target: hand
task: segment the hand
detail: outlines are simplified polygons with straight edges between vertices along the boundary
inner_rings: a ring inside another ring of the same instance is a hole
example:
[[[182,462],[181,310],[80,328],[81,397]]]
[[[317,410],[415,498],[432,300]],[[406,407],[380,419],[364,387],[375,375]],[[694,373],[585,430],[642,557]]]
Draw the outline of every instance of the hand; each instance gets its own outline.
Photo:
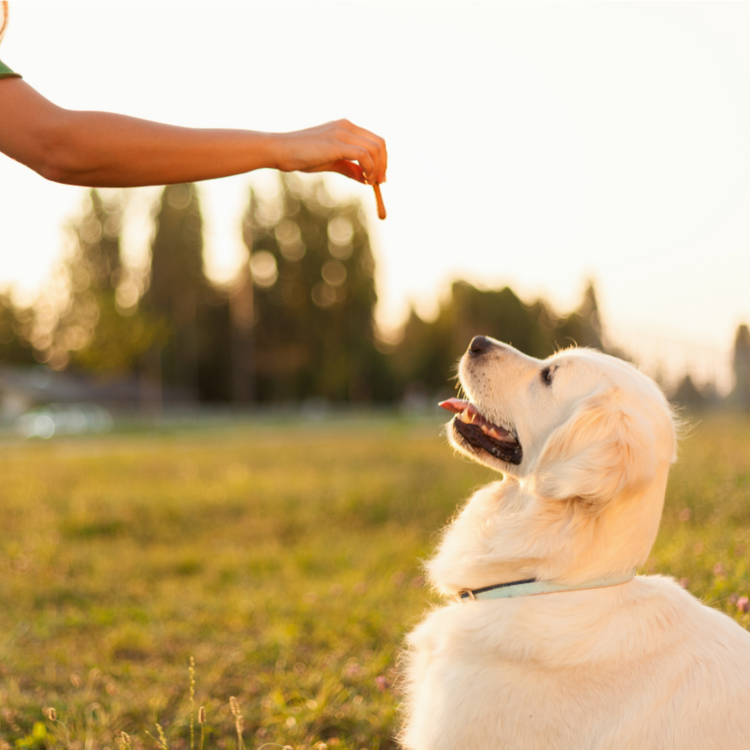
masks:
[[[276,154],[276,168],[282,171],[320,172],[325,171],[338,173],[362,183],[375,184],[386,182],[387,152],[384,139],[343,119],[304,130],[273,135],[272,148]]]

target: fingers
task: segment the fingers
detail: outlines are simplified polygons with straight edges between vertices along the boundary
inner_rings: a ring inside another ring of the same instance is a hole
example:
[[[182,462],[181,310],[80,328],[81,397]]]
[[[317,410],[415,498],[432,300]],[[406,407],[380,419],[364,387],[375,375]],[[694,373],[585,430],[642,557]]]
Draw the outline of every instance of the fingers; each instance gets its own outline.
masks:
[[[361,167],[354,162],[343,160],[338,160],[327,164],[301,170],[308,173],[312,173],[325,171],[338,173],[362,183],[366,183],[366,179]],[[374,183],[373,187],[375,194],[378,218],[382,220],[386,218],[386,211],[380,189],[379,183]]]
[[[330,155],[334,157],[331,161],[326,161],[323,165],[317,164],[311,167],[304,167],[299,171],[337,171],[367,184],[372,182],[370,175],[377,174],[377,167],[370,152],[365,146],[355,143],[349,143],[348,140],[356,137],[349,135],[337,137],[335,151]],[[351,164],[358,161],[357,171],[350,176],[350,167],[340,167],[340,169],[331,169],[331,165],[347,163]],[[346,172],[341,171],[343,168]]]
[[[272,147],[276,152],[273,162],[275,166],[283,171],[297,171],[312,172],[329,171],[336,172],[360,182],[374,185],[386,181],[387,153],[385,141],[380,137],[346,120],[340,120],[305,130],[284,134],[271,134]]]
[[[368,181],[372,184],[385,182],[387,169],[387,150],[385,140],[379,136],[344,119],[337,122],[336,126],[341,130],[341,138],[351,145],[356,145],[366,150],[369,157],[369,163],[366,164],[359,160],[367,175]]]
[[[365,139],[360,140],[360,136],[351,136],[361,141],[358,143],[348,143],[343,150],[344,160],[358,162],[363,172],[364,183],[371,184],[375,181],[373,176],[378,173],[378,166],[373,157],[371,151],[367,148],[367,144],[362,143]]]
[[[360,165],[353,161],[340,160],[312,168],[300,170],[307,173],[328,172],[334,172],[340,174],[363,184],[366,184],[365,174]]]

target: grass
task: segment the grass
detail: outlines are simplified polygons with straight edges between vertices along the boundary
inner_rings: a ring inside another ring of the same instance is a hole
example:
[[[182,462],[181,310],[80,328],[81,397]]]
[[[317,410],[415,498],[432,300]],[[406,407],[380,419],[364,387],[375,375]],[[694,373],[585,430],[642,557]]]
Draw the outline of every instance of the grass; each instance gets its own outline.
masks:
[[[419,563],[433,549],[436,531],[448,520],[458,502],[494,475],[451,454],[436,422],[420,424],[381,419],[333,426],[262,425],[156,435],[135,434],[42,443],[5,443],[0,462],[0,746],[39,748],[196,747],[217,748],[290,746],[310,750],[321,742],[341,750],[392,749],[398,722],[395,664],[402,637],[432,600],[423,585]],[[660,535],[646,569],[679,577],[692,592],[747,625],[749,616],[738,609],[737,598],[750,595],[747,560],[750,547],[750,433],[747,422],[717,417],[698,425],[683,445],[681,460],[673,471]],[[44,717],[47,707],[55,707],[57,722]],[[198,706],[205,707],[205,724],[198,725]]]

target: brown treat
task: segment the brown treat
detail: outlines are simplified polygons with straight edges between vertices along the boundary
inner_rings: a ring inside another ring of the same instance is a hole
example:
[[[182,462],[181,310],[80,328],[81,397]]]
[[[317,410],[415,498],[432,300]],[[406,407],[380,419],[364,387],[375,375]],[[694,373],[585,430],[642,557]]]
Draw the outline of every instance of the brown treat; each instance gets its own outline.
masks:
[[[384,220],[386,217],[386,211],[382,197],[379,184],[375,183],[374,182],[373,187],[377,204],[377,210],[379,219]]]

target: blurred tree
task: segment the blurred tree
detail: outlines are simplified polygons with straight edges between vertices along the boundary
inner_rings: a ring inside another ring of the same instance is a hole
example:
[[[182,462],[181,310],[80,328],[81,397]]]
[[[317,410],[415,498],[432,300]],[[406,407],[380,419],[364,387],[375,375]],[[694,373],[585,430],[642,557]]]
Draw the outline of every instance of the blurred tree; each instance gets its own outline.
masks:
[[[32,365],[36,364],[33,348],[30,341],[34,313],[32,309],[16,309],[9,295],[0,293],[0,364]]]
[[[228,290],[214,287],[204,273],[201,211],[197,191],[193,184],[165,186],[154,209],[155,229],[148,286],[123,265],[120,255],[121,205],[117,199],[106,200],[96,191],[90,191],[82,218],[70,226],[75,245],[67,264],[69,299],[48,342],[44,333],[31,340],[45,353],[39,358],[59,368],[70,362],[97,372],[131,372],[138,366],[145,380],[144,396],[158,405],[163,384],[180,388],[185,397],[204,400],[293,401],[317,397],[357,403],[398,398],[411,389],[417,394],[445,388],[456,362],[474,335],[485,334],[508,342],[527,354],[541,358],[573,343],[603,348],[601,324],[594,286],[589,284],[579,309],[567,316],[558,316],[542,299],[527,305],[509,288],[486,291],[463,281],[455,282],[435,321],[426,322],[412,310],[399,344],[388,349],[379,341],[374,320],[375,300],[374,261],[362,212],[357,202],[335,204],[321,181],[304,183],[296,176],[282,176],[278,194],[261,198],[252,192],[243,222],[243,236],[249,255],[234,284]],[[21,325],[0,302],[0,336],[7,337]]]
[[[728,399],[731,404],[745,413],[750,413],[750,330],[747,325],[742,324],[738,327],[735,339],[733,367],[735,375],[735,386]]]
[[[102,374],[125,374],[131,372],[145,351],[163,336],[163,326],[135,306],[140,292],[139,279],[122,264],[120,252],[122,206],[117,198],[106,202],[97,190],[91,190],[87,195],[81,218],[70,224],[69,229],[73,238],[73,250],[66,262],[68,296],[67,303],[59,315],[45,359],[54,367],[61,368],[70,364]]]
[[[254,331],[255,321],[253,280],[247,257],[236,278],[230,293],[231,358],[230,366],[232,400],[241,403],[253,402],[257,399],[255,362],[255,340]],[[257,225],[257,210],[252,209],[257,200],[255,192],[251,187],[248,207],[243,218],[242,233],[244,243],[250,254],[253,242],[253,224]]]
[[[391,357],[391,362],[400,391],[422,391],[427,388],[439,388],[445,386],[448,378],[454,371],[461,349],[457,342],[452,341],[451,318],[444,305],[436,321],[430,322],[424,321],[413,308],[402,330],[401,340],[395,347]]]
[[[233,336],[231,314],[231,301],[226,290],[209,285],[202,298],[198,300],[197,311],[197,324],[198,338],[197,343],[198,365],[198,394],[201,401],[227,401],[238,400],[232,390],[232,356]]]
[[[558,321],[553,337],[557,346],[569,346],[573,344],[582,347],[589,347],[604,351],[605,349],[602,339],[602,328],[596,295],[593,282],[589,281],[585,291],[583,300],[579,308],[568,316]]]
[[[690,375],[686,374],[670,399],[674,403],[696,413],[702,412],[706,406],[707,399],[695,385]]]
[[[374,263],[367,232],[358,203],[334,204],[321,181],[305,186],[298,177],[282,176],[279,196],[261,201],[252,193],[242,228],[249,255],[248,271],[235,294],[233,309],[238,378],[244,378],[259,400],[281,401],[312,397],[359,402],[381,397],[388,390],[388,376],[383,357],[375,347],[374,307],[376,302]]]
[[[160,388],[162,383],[178,387],[196,399],[201,394],[199,364],[199,344],[203,338],[199,334],[199,308],[215,293],[205,274],[203,260],[203,223],[198,194],[195,184],[174,184],[165,187],[155,208],[155,231],[151,249],[151,264],[148,288],[143,297],[143,307],[168,332],[144,358],[146,377]],[[212,372],[206,378],[211,384]]]
[[[247,403],[256,401],[254,322],[254,303],[253,284],[248,263],[245,263],[237,276],[230,298],[231,344],[231,390],[232,400],[242,403]],[[243,227],[243,236],[246,244],[251,246],[252,240],[248,232],[247,221]]]
[[[433,389],[444,389],[461,355],[475,335],[487,335],[512,345],[528,355],[543,359],[557,350],[574,344],[590,346],[602,349],[601,326],[595,292],[592,283],[587,287],[581,306],[568,316],[560,317],[541,299],[527,306],[509,287],[498,290],[481,290],[464,281],[457,281],[452,284],[450,298],[442,304],[436,320],[430,323],[421,320],[413,310],[404,328],[402,339],[393,353],[393,368],[402,389],[416,384]]]

